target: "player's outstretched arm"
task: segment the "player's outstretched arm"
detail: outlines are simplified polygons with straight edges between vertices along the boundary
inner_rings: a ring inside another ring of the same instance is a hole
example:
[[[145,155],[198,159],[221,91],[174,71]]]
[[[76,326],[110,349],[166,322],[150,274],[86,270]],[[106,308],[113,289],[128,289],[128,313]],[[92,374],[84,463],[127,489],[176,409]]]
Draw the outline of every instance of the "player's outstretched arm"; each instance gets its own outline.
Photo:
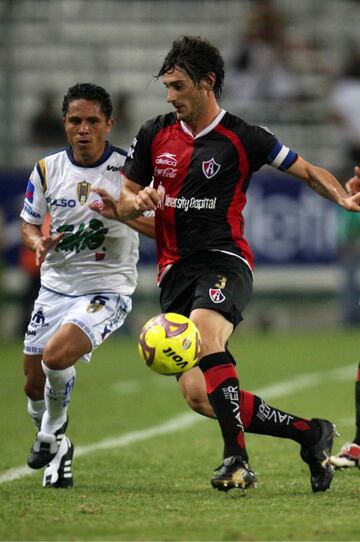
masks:
[[[101,203],[95,201],[89,204],[90,208],[106,218],[112,219],[124,222],[135,219],[141,215],[146,211],[155,211],[158,204],[161,198],[160,194],[153,187],[147,186],[145,188],[123,176],[123,187],[121,193],[120,199],[117,201],[113,198],[103,189],[92,189],[96,193],[103,199]]]
[[[348,180],[346,184],[346,188],[349,194],[349,195],[353,195],[359,192],[360,192],[360,168],[359,166],[355,166],[354,171],[354,176]]]
[[[55,236],[43,235],[40,225],[31,224],[22,219],[21,220],[21,236],[24,245],[35,253],[36,257],[36,263],[38,266],[42,264],[48,251],[55,247],[62,238],[64,237],[65,233],[61,233]]]
[[[341,184],[330,172],[323,168],[318,167],[311,164],[299,156],[295,163],[288,169],[288,173],[304,181],[315,191],[322,196],[335,202],[342,207],[350,211],[356,212],[360,212],[360,191],[358,190],[353,194],[348,193]],[[360,177],[359,179],[359,189],[360,187]],[[356,174],[355,179],[359,176]]]
[[[139,216],[139,217],[135,219],[131,219],[125,222],[127,225],[139,233],[151,238],[155,238],[155,221],[154,216],[147,217],[143,216]]]

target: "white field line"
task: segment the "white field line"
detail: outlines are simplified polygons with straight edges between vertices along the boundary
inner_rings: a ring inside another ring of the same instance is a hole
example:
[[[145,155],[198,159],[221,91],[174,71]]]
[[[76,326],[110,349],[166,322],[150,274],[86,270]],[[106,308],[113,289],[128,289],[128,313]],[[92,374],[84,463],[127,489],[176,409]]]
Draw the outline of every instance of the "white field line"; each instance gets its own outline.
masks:
[[[205,419],[205,418],[192,412],[179,415],[160,425],[137,431],[130,432],[115,438],[105,439],[99,442],[85,446],[77,446],[75,450],[75,456],[80,457],[101,450],[105,450],[124,447],[133,443],[181,430],[191,426]],[[281,397],[316,386],[321,382],[328,380],[348,380],[355,379],[356,369],[355,363],[345,367],[313,373],[295,376],[291,379],[256,390],[253,392],[267,400]],[[34,474],[35,471],[26,466],[22,466],[7,470],[0,475],[0,484],[21,478],[28,475]]]

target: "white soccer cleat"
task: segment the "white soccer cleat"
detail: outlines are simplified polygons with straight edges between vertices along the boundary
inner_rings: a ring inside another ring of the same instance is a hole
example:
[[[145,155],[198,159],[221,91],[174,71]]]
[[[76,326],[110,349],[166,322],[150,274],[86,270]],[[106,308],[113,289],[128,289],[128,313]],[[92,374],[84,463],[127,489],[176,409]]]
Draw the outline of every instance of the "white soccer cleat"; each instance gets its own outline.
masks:
[[[344,444],[339,452],[336,456],[331,456],[331,462],[333,466],[337,469],[350,468],[356,467],[360,468],[360,446],[352,442],[349,442]]]

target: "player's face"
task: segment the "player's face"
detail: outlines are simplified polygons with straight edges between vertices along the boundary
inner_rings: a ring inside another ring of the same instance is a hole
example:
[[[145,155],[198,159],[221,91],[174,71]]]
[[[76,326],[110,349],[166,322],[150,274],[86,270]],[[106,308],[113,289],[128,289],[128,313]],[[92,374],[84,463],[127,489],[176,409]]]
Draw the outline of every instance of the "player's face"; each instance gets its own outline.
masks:
[[[209,94],[207,88],[202,83],[195,85],[188,75],[182,69],[175,69],[164,74],[163,83],[168,88],[167,98],[167,102],[172,104],[175,108],[178,120],[182,120],[191,127],[197,123],[206,113],[208,105],[208,100]]]
[[[111,131],[113,124],[113,119],[106,119],[99,102],[82,99],[78,99],[70,102],[68,110],[64,119],[65,130],[67,135],[68,141],[73,150],[75,160],[82,164],[87,165],[94,163],[99,159],[104,151],[106,138],[107,134]]]

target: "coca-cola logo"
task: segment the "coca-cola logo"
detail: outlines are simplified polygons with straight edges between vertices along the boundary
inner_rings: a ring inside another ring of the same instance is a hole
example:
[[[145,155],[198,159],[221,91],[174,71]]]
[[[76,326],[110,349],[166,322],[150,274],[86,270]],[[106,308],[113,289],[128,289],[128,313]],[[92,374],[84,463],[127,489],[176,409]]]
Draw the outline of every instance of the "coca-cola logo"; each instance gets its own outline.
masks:
[[[154,172],[155,175],[167,178],[171,178],[171,179],[175,178],[178,170],[171,167],[164,168],[155,167]]]

